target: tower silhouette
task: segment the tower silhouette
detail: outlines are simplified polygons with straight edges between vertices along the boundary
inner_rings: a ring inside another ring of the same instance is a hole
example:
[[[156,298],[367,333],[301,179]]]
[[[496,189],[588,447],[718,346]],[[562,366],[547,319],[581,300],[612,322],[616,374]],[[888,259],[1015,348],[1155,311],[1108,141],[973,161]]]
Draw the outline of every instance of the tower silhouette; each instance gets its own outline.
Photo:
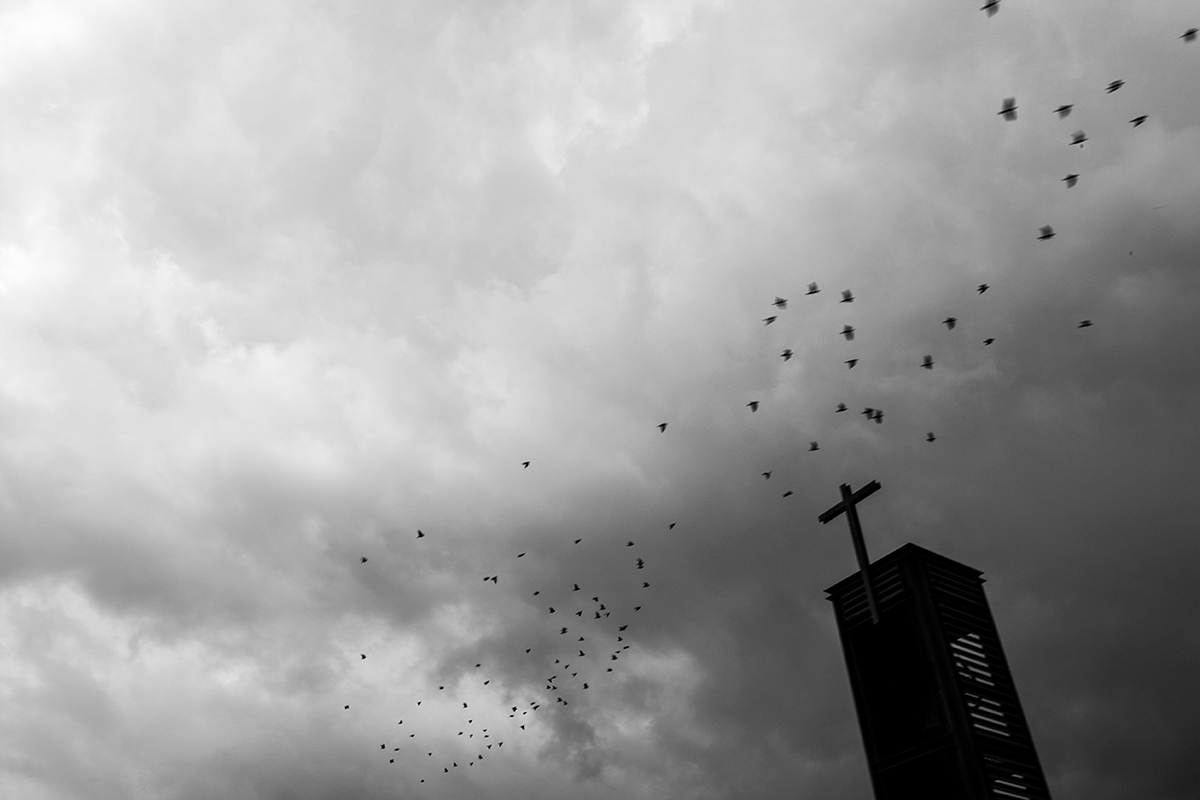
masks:
[[[982,572],[910,543],[869,565],[869,579],[865,584],[861,570],[830,587],[826,592],[834,607],[872,780],[877,800],[1049,800],[1050,794],[985,595]]]

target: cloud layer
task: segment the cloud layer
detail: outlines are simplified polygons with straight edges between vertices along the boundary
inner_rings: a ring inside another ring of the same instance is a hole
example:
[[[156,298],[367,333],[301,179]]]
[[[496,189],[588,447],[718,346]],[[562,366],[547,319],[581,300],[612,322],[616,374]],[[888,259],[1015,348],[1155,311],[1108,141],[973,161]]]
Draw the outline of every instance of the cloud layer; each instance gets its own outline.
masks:
[[[862,512],[873,556],[912,541],[980,568],[1052,788],[1058,798],[1187,798],[1197,785],[1196,667],[1198,389],[1200,108],[1193,90],[1200,48],[1177,37],[1196,22],[1189,4],[1164,2],[1095,15],[1073,3],[1007,0],[995,18],[958,3],[463,3],[294,4],[12,3],[0,14],[0,90],[6,109],[0,170],[0,608],[0,795],[43,800],[89,797],[855,798],[871,791],[832,614],[822,590],[855,569],[845,530],[816,523],[843,483],[882,482]],[[1018,98],[1016,122],[996,115],[1007,96]],[[882,425],[857,412],[884,409]]]

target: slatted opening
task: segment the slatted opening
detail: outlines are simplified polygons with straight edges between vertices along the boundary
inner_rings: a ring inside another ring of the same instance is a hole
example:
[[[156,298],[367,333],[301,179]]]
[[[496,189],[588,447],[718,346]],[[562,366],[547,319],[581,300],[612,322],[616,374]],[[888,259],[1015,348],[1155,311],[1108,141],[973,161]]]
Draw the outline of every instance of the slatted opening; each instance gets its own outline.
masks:
[[[906,591],[899,569],[892,565],[878,571],[872,566],[871,574],[877,603],[880,609],[901,598]],[[846,591],[841,597],[842,610],[847,622],[858,621],[858,617],[869,617],[870,612],[864,587],[861,583]]]
[[[1050,797],[1037,777],[1036,770],[1013,760],[994,755],[985,755],[984,760],[986,777],[992,796],[999,798],[1014,798],[1018,800],[1042,800]]]

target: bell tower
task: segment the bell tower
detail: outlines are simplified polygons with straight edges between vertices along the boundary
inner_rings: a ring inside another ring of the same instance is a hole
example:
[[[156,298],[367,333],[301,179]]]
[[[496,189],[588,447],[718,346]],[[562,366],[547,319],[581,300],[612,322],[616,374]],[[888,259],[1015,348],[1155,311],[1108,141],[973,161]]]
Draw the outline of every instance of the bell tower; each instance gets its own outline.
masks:
[[[911,800],[915,798],[979,800],[1047,800],[1051,797],[983,589],[982,572],[910,543],[868,565],[866,583],[861,570],[830,587],[826,593],[833,604],[875,793],[877,800]]]

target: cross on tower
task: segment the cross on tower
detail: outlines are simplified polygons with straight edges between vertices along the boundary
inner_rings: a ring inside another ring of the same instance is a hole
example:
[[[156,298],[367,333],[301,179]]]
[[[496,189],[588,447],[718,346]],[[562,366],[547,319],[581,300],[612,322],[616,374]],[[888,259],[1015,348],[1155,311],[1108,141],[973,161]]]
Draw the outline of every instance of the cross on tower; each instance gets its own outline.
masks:
[[[840,484],[842,501],[821,514],[818,520],[823,524],[827,523],[845,512],[848,520],[852,539],[863,580],[864,589],[871,615],[873,624],[879,624],[879,616],[868,568],[869,561],[855,505],[881,488],[879,482],[874,480],[853,492],[849,484]]]

